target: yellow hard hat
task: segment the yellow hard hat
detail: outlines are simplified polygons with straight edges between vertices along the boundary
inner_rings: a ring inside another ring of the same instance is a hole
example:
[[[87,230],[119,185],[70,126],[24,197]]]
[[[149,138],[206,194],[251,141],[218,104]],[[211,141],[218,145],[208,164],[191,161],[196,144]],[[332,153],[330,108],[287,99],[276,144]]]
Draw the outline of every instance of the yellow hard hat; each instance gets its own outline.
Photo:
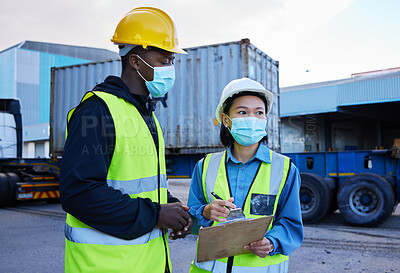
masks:
[[[170,52],[187,54],[183,49],[179,47],[178,37],[174,23],[167,13],[159,9],[151,7],[140,7],[132,10],[124,16],[117,26],[111,41],[117,44],[125,44],[142,45],[145,49],[149,46],[153,46]]]

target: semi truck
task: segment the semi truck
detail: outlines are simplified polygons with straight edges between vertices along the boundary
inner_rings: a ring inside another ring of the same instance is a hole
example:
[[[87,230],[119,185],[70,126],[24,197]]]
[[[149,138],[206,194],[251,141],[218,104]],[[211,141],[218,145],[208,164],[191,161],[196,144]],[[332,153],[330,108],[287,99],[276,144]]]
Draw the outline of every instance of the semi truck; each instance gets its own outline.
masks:
[[[59,167],[57,159],[43,158],[22,158],[22,150],[23,146],[22,135],[22,130],[21,109],[19,100],[15,99],[0,99],[0,207],[14,204],[20,200],[46,200],[49,202],[58,202],[60,197],[58,188],[59,184]]]

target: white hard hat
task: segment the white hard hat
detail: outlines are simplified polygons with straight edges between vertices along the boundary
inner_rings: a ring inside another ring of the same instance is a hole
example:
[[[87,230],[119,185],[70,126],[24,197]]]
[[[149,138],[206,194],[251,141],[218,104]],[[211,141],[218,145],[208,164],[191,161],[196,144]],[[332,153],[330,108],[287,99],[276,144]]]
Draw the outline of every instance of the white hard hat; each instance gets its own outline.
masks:
[[[221,95],[216,111],[216,118],[221,124],[221,115],[223,112],[223,108],[226,100],[230,97],[241,92],[248,91],[260,93],[262,95],[266,98],[268,105],[267,104],[268,111],[266,114],[270,111],[273,100],[273,93],[267,90],[259,83],[255,81],[248,78],[240,78],[242,79],[237,79],[230,82],[226,85]]]

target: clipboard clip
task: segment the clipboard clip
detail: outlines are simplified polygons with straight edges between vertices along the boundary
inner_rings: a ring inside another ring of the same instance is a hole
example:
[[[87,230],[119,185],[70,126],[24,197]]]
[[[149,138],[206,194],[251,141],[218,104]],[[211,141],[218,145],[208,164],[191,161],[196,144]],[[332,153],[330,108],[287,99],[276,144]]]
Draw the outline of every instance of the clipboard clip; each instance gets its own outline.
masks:
[[[239,221],[246,220],[246,218],[241,208],[236,208],[234,209],[230,209],[230,211],[226,219],[226,222]]]
[[[227,207],[229,210],[230,211],[226,219],[226,222],[239,221],[246,220],[246,218],[241,208],[238,208],[232,209],[228,207]],[[211,193],[214,197],[218,199],[223,200],[223,199],[214,192],[211,192]]]

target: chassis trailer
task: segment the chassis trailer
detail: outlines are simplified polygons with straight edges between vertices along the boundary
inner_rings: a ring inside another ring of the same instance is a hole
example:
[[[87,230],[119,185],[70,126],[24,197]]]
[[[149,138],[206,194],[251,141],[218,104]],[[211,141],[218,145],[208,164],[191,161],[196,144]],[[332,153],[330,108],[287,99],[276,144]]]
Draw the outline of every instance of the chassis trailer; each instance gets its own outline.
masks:
[[[392,213],[400,199],[400,161],[395,150],[369,150],[365,151],[327,152],[286,153],[298,168],[300,172],[302,182],[300,192],[300,198],[303,220],[310,223],[317,222],[328,214],[338,209],[345,220],[351,224],[361,226],[376,226],[384,222]]]
[[[398,157],[398,150],[376,150],[332,152],[285,153],[283,154],[290,157],[299,170],[301,178],[300,199],[303,221],[309,223],[317,222],[329,214],[339,209],[340,213],[349,224],[363,226],[376,226],[384,222],[392,213],[400,198],[400,161]],[[166,154],[167,174],[169,178],[190,178],[197,161],[206,154],[184,155],[177,155],[173,156]]]

